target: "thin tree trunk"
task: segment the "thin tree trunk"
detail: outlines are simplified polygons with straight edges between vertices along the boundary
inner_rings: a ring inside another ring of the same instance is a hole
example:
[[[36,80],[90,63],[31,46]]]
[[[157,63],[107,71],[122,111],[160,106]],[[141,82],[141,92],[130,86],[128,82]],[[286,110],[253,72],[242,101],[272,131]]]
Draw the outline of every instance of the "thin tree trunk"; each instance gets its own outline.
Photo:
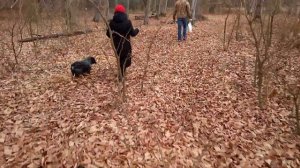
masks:
[[[258,56],[256,56],[255,63],[254,71],[253,78],[254,76],[253,81],[253,86],[256,87],[257,85],[257,79],[258,65]]]
[[[197,0],[193,0],[192,3],[192,8],[191,6],[192,10],[192,20],[196,20],[196,14],[197,4]]]
[[[258,66],[257,69],[258,67],[257,71],[258,70],[257,74],[258,80],[258,103],[260,104],[258,104],[261,109],[263,106],[263,99],[262,94],[263,80],[263,76],[264,78],[263,73],[263,64],[260,62],[258,62]]]
[[[236,34],[235,35],[236,41],[239,41],[241,38],[241,29],[240,31],[241,27],[240,29],[241,25],[240,23],[241,17],[242,4],[240,1],[239,10],[237,16],[238,22],[237,23]]]
[[[159,16],[165,16],[166,14],[168,0],[159,0],[158,13]]]
[[[157,13],[157,0],[153,0],[152,3],[153,1],[152,10],[151,11],[155,13]]]
[[[146,0],[145,9],[144,26],[145,24],[146,26],[149,22],[149,16],[151,5],[151,0]]]
[[[162,12],[162,4],[163,6],[162,2],[164,1],[160,0],[159,0],[158,7],[158,11],[157,15],[160,16],[161,16]]]
[[[297,134],[299,134],[300,136],[300,125],[299,110],[299,104],[300,102],[299,95],[295,95],[293,96],[295,109],[296,119],[296,125],[297,123],[296,128]]]
[[[95,12],[95,14],[93,20],[95,22],[99,22],[100,20],[100,13],[97,9]],[[101,0],[97,0],[94,2],[98,5],[96,6],[100,8]]]
[[[106,6],[105,4],[106,8],[106,12],[105,13],[106,19],[109,19],[109,14],[110,14],[109,10],[110,4],[109,5],[109,0],[106,0]]]
[[[162,13],[165,15],[166,15],[167,11],[168,0],[163,0],[166,2],[164,4]]]
[[[127,14],[129,14],[130,4],[130,0],[127,0],[126,6],[127,10]]]
[[[254,3],[255,3],[254,6],[253,13],[254,11],[253,15],[254,14],[253,20],[258,19],[262,18],[261,17],[262,5],[262,0],[255,0]]]

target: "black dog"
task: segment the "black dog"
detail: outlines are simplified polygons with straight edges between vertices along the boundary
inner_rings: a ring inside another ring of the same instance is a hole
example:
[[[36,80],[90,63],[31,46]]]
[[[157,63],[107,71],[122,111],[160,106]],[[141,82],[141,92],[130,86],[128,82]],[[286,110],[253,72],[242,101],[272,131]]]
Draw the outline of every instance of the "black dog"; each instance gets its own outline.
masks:
[[[88,57],[81,61],[78,61],[74,62],[71,66],[71,70],[72,76],[78,77],[79,75],[83,75],[87,73],[89,74],[91,70],[91,66],[92,64],[96,64],[96,61],[94,57]]]

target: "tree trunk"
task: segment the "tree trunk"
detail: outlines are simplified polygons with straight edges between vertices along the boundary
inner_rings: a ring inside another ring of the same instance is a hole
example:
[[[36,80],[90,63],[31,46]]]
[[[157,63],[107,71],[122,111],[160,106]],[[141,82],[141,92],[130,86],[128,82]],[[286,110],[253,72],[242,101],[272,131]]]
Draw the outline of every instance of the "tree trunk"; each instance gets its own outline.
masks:
[[[95,12],[95,14],[93,20],[95,22],[99,22],[100,20],[100,13],[97,9]],[[101,0],[95,0],[95,3],[100,10],[100,8]]]
[[[76,2],[76,0],[65,0],[65,20],[68,30],[73,30],[74,26],[76,26],[77,21],[76,14],[76,10],[77,4],[75,4]]]
[[[151,0],[146,0],[145,8],[144,13],[145,11],[144,24],[145,25],[147,25],[149,22],[149,15],[151,7]]]
[[[258,70],[257,68],[258,85],[258,105],[261,109],[263,106],[263,97],[262,93],[263,83],[263,63],[261,62],[257,62],[257,66]]]
[[[242,9],[242,4],[240,1],[239,7],[239,11],[237,15],[237,24],[235,37],[236,41],[240,41],[241,39],[241,29],[240,31],[241,27],[241,21],[240,23],[241,17],[241,12],[240,12]]]
[[[164,10],[166,13],[168,5],[168,0],[165,0],[165,3]]]
[[[158,7],[157,13],[158,11],[157,15],[160,16],[161,16],[162,12],[162,2],[164,1],[160,0],[159,0]]]
[[[102,12],[103,16],[105,16],[107,20],[109,16],[109,0],[96,0],[94,1],[97,6]],[[99,22],[101,18],[100,13],[96,8],[95,11],[96,9],[95,14],[93,20],[95,22]]]
[[[199,0],[193,0],[192,3],[191,9],[192,11],[192,20],[196,20],[196,15],[197,5],[197,1]]]
[[[126,2],[127,14],[129,14],[130,4],[130,0],[127,0]]]
[[[105,5],[105,9],[106,7],[105,12],[106,19],[109,19],[110,14],[109,10],[110,4],[109,5],[109,0],[104,1],[106,2]]]
[[[245,4],[246,13],[249,15],[250,13],[251,15],[251,1],[248,1],[248,0],[244,2]]]
[[[261,18],[262,6],[262,0],[254,0],[253,3],[253,19],[255,20],[256,19],[260,19]]]
[[[161,13],[162,16],[166,16],[167,10],[168,0],[160,0],[162,1],[161,10],[162,10]]]
[[[299,95],[295,95],[293,96],[295,109],[296,119],[296,125],[297,123],[296,128],[297,135],[298,133],[300,136],[300,120],[299,116],[300,118],[299,113],[299,106],[300,102]]]
[[[157,13],[157,0],[152,0],[153,4],[152,5],[151,15],[153,13]]]

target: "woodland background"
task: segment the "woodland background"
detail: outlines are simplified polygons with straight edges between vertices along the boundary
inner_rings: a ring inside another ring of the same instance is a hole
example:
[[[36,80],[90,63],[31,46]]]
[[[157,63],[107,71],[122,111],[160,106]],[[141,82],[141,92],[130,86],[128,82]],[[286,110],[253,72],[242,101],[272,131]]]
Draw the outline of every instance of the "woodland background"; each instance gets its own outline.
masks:
[[[177,43],[177,25],[172,22],[172,15],[175,1],[170,0],[13,0],[0,0],[0,7],[0,160],[0,167],[167,167],[300,167],[300,123],[299,119],[300,91],[300,1],[293,0],[191,0],[193,18],[193,31],[189,32],[187,41]],[[133,62],[124,80],[119,82],[117,76],[116,56],[105,33],[107,29],[105,22],[113,17],[114,6],[118,3],[123,3],[134,26],[140,29],[138,36],[131,39],[133,47]],[[93,66],[91,74],[75,79],[71,77],[70,64],[89,55],[96,57],[97,64]]]

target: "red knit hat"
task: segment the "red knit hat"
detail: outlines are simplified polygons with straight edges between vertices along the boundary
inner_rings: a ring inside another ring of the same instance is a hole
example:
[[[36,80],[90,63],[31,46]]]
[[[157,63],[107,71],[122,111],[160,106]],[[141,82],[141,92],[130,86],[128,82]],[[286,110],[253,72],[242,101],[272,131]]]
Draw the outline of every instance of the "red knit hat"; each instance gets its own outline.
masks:
[[[126,10],[124,6],[120,4],[118,4],[117,6],[116,4],[115,10],[115,14],[117,12],[126,13]]]

